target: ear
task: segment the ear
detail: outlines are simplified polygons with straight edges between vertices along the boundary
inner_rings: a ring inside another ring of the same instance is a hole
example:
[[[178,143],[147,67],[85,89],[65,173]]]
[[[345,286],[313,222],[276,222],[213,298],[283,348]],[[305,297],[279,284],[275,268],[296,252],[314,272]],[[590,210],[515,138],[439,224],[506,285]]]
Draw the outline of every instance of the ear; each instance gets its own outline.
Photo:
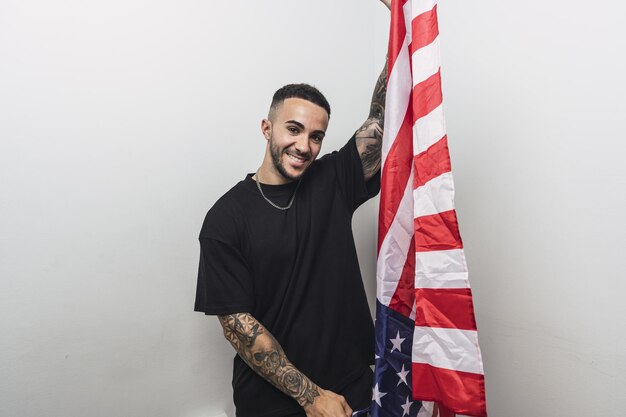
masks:
[[[263,119],[261,123],[261,129],[265,139],[269,141],[272,131],[272,126],[271,122],[267,119]]]

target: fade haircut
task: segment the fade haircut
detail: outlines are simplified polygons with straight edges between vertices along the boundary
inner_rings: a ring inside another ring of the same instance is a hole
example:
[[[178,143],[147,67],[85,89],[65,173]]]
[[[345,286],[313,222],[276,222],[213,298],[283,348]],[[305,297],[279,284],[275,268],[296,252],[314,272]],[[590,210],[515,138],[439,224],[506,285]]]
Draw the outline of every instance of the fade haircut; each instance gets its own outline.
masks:
[[[327,113],[329,119],[331,111],[329,103],[322,93],[316,87],[303,83],[298,84],[287,84],[276,91],[273,96],[269,111],[268,118],[272,119],[274,113],[279,106],[288,98],[298,98],[306,100],[315,104],[323,108]]]

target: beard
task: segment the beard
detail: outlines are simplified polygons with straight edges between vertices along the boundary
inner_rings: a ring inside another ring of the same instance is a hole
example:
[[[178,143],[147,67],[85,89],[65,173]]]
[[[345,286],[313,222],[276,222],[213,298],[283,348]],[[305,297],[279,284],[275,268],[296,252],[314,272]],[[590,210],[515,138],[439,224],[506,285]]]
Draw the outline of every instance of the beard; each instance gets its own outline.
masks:
[[[278,172],[281,176],[288,180],[293,181],[299,180],[302,176],[304,174],[305,170],[299,175],[295,175],[289,174],[283,165],[281,161],[283,152],[270,138],[270,153],[273,165]],[[302,155],[309,158],[310,158],[310,155]]]

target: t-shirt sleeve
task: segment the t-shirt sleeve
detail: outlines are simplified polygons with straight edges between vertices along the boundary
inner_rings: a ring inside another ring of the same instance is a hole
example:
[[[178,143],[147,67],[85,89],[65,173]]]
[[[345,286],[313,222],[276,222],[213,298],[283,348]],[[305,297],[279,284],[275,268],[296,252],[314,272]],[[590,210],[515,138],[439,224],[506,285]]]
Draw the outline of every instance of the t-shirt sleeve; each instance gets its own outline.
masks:
[[[237,242],[237,230],[229,230],[234,226],[226,219],[221,221],[208,213],[199,238],[200,246],[200,255],[195,304],[195,311],[199,311],[209,315],[221,315],[242,312],[248,312],[252,313],[255,305],[253,280],[246,261]]]
[[[338,151],[332,153],[327,156],[333,163],[336,173],[338,181],[338,185],[341,189],[346,199],[348,206],[354,211],[362,204],[369,199],[375,196],[380,191],[380,171],[375,174],[371,179],[365,181],[362,164],[356,145],[356,140],[354,134],[349,141]]]

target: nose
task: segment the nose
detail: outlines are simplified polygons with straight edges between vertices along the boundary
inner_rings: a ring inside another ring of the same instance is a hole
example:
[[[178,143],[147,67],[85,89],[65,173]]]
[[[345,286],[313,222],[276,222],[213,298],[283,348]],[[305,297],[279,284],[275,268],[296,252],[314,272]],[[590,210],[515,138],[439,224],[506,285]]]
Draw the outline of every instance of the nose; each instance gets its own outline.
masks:
[[[309,154],[310,152],[309,140],[307,135],[306,134],[302,134],[298,136],[296,141],[294,145],[297,151],[302,154]]]

